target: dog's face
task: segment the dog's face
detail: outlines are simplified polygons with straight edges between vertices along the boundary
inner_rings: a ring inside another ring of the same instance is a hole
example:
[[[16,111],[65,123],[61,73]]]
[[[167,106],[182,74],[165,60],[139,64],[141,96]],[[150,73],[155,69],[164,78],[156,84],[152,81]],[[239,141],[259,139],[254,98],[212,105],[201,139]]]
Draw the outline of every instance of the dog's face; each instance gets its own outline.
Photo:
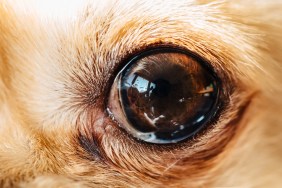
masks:
[[[208,0],[126,1],[62,1],[61,3],[37,1],[32,2],[1,0],[0,7],[0,187],[20,186],[25,187],[166,187],[279,187],[282,173],[282,152],[281,141],[282,121],[280,117],[282,112],[281,85],[282,38],[281,17],[282,5],[281,1],[212,1]],[[146,79],[152,81],[150,97],[141,92]],[[126,81],[131,80],[133,75],[142,81],[128,86]],[[151,138],[143,138],[147,129],[156,134]],[[179,103],[173,99],[184,96]],[[173,85],[171,82],[182,83]],[[149,123],[151,127],[145,127]]]

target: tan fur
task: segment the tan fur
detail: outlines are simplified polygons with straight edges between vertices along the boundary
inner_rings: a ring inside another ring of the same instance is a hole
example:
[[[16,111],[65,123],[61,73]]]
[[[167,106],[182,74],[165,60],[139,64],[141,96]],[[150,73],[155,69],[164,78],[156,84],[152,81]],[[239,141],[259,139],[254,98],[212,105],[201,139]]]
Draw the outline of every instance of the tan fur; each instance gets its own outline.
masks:
[[[266,1],[244,0],[227,1],[223,0],[166,0],[147,0],[66,1],[62,4],[45,1],[30,1],[0,0],[0,187],[164,187],[233,187],[281,187],[282,165],[282,121],[280,117],[282,113],[282,75],[282,20],[281,16],[282,4],[279,0]],[[112,83],[112,79],[121,62],[135,52],[155,45],[164,46],[177,46],[195,52],[209,61],[217,72],[224,79],[222,90],[227,91],[234,90],[224,94],[228,103],[217,123],[192,140],[170,146],[162,146],[140,143],[123,132],[106,113],[108,93]]]

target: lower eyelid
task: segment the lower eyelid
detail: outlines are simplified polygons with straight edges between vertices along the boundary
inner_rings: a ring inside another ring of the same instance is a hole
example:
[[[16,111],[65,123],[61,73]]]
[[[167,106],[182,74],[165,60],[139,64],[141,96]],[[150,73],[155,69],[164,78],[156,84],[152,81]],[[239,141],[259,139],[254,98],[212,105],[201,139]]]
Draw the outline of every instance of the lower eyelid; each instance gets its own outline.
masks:
[[[80,135],[81,145],[92,157],[88,158],[88,159],[102,162],[100,164],[109,165],[109,168],[113,168],[119,171],[130,170],[146,170],[141,168],[144,167],[156,164],[161,165],[167,165],[176,160],[178,161],[175,167],[179,165],[184,166],[186,171],[196,165],[198,167],[191,170],[196,174],[201,171],[202,168],[210,168],[212,165],[211,161],[227,149],[229,143],[235,136],[245,112],[250,107],[252,95],[250,95],[248,99],[246,97],[244,102],[242,102],[236,116],[232,117],[228,123],[224,121],[219,121],[213,125],[217,127],[211,127],[198,135],[192,140],[172,145],[153,145],[131,139],[127,133],[116,127],[114,122],[109,119],[107,124],[108,128],[99,136],[99,131],[93,134],[93,132],[85,136]],[[142,154],[143,165],[135,166],[140,162],[136,161],[133,163],[125,157],[130,155],[132,159],[138,159]],[[161,167],[159,171],[151,172],[157,174],[162,172]],[[150,160],[156,156],[159,157],[153,161]],[[224,116],[228,116],[229,112],[226,112]],[[149,160],[151,164],[146,164]],[[119,156],[118,158],[114,156]]]

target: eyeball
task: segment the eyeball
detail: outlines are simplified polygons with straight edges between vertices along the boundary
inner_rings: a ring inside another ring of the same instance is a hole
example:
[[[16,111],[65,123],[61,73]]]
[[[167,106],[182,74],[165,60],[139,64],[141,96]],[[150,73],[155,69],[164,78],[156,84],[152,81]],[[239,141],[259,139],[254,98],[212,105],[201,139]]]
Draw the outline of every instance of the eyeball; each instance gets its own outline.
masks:
[[[215,116],[218,108],[219,88],[219,81],[214,72],[207,63],[192,53],[176,49],[155,49],[144,52],[133,57],[128,62],[117,75],[110,92],[109,103],[108,101],[110,115],[119,125],[123,129],[130,135],[140,140],[150,143],[163,144],[176,143],[192,137],[207,126]]]

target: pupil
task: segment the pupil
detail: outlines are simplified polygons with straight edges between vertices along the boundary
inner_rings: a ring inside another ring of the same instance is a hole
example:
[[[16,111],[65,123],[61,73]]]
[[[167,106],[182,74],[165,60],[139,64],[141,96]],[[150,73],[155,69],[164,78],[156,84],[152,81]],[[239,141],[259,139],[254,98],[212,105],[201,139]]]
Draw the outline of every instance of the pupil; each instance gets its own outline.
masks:
[[[158,80],[154,81],[155,87],[152,91],[153,94],[157,97],[167,97],[169,94],[171,90],[171,86],[169,82],[169,81],[162,79],[156,79]]]

